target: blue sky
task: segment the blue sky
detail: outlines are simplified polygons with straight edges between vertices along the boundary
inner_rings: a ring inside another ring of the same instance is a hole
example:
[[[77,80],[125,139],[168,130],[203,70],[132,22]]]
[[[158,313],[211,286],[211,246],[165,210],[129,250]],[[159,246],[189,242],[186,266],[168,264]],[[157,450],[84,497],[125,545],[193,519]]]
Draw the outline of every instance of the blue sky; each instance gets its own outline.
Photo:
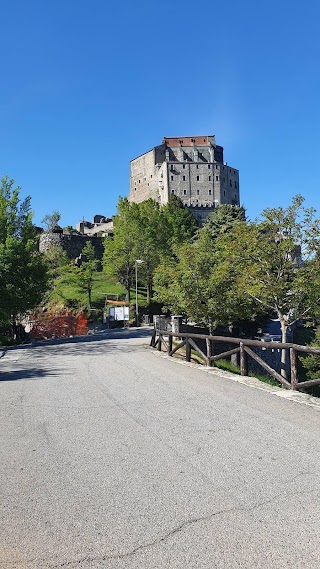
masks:
[[[215,133],[217,142],[225,147],[225,161],[240,170],[241,200],[251,218],[256,217],[263,208],[289,204],[293,195],[301,192],[306,198],[306,204],[320,209],[319,129],[320,125],[320,57],[319,24],[320,8],[316,1],[241,1],[141,0],[120,2],[72,0],[2,0],[0,46],[1,78],[0,101],[0,176],[7,174],[22,186],[21,196],[31,194],[36,223],[53,210],[60,210],[62,225],[74,225],[83,217],[90,220],[94,214],[113,215],[119,196],[127,196],[129,189],[129,161],[161,142],[163,137]]]

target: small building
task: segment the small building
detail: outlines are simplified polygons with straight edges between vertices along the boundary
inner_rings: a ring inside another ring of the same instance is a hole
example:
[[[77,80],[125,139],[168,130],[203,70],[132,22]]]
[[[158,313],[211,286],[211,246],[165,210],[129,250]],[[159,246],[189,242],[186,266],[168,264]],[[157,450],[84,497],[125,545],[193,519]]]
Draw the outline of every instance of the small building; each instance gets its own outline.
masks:
[[[94,215],[93,222],[85,221],[84,220],[80,222],[76,225],[76,228],[79,233],[83,235],[94,236],[108,237],[113,235],[113,218],[108,218],[104,216],[100,215]]]

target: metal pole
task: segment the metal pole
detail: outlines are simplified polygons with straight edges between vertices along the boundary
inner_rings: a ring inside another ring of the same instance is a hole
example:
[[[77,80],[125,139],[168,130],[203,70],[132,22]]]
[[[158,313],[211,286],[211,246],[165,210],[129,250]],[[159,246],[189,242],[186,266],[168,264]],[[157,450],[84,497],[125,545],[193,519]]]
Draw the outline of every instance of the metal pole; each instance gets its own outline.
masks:
[[[137,268],[138,264],[136,260],[135,265],[135,271],[136,289],[136,326],[138,327],[139,324],[138,319],[138,287],[137,272]]]

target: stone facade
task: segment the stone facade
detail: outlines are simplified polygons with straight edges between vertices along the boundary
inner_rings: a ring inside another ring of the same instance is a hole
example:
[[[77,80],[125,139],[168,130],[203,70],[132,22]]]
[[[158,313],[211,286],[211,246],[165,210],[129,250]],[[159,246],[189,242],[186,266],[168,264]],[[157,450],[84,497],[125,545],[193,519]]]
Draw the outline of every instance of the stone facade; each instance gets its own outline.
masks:
[[[101,260],[103,255],[104,248],[103,246],[104,238],[102,237],[73,234],[68,234],[49,232],[45,232],[40,235],[39,242],[39,251],[44,252],[53,247],[57,246],[61,246],[62,248],[67,254],[70,259],[75,259],[80,256],[84,246],[89,240],[93,245],[97,259]]]
[[[177,195],[202,225],[210,211],[219,205],[224,204],[240,205],[239,182],[239,171],[224,162],[222,147],[216,144],[214,135],[206,135],[204,136],[164,138],[162,144],[131,161],[130,170],[130,189],[129,200],[139,203],[149,198],[157,200],[161,205],[167,203],[170,195]]]

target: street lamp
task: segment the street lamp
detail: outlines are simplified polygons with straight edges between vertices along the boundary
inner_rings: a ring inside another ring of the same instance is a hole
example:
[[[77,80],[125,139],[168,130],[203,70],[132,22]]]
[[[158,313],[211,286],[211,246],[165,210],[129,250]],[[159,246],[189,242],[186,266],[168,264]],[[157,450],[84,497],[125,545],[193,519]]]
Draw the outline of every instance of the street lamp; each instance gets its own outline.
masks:
[[[137,259],[135,262],[135,275],[136,293],[136,325],[138,328],[139,324],[138,307],[138,266],[138,264],[143,264],[143,260]]]

